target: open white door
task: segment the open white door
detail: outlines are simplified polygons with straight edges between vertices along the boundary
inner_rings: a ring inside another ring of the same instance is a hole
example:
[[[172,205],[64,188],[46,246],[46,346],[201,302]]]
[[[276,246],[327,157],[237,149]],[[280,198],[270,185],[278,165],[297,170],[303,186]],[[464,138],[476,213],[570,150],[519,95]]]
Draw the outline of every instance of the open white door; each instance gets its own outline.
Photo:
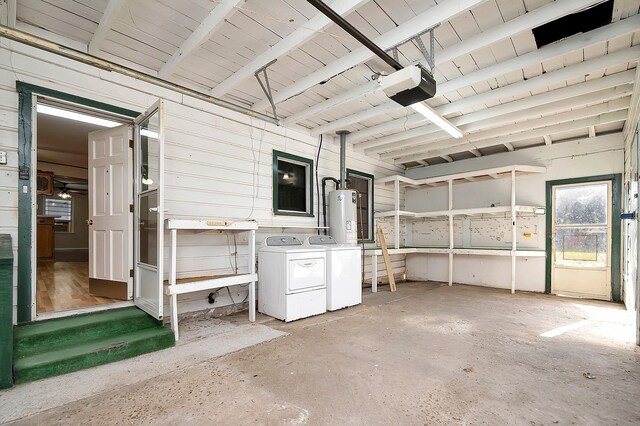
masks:
[[[135,264],[135,294],[134,301],[137,306],[157,319],[163,319],[163,274],[164,196],[163,191],[164,157],[163,102],[160,100],[135,120],[135,168],[136,172],[135,185],[135,245],[136,249]]]
[[[89,228],[89,287],[92,295],[123,300],[132,299],[132,278],[130,272],[132,268],[132,215],[130,208],[132,201],[132,151],[129,145],[132,130],[130,126],[124,125],[93,132],[88,135],[88,191],[89,203],[87,224]]]

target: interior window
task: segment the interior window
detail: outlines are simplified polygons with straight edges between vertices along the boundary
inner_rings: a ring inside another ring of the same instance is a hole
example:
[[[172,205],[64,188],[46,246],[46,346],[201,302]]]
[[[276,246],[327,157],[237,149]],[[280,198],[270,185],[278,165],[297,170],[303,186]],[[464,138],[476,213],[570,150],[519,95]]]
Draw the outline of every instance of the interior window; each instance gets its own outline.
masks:
[[[372,228],[373,224],[373,176],[365,173],[349,170],[348,173],[348,178],[350,182],[350,188],[358,191],[357,206],[358,240],[369,241],[373,240],[373,232]]]
[[[298,215],[313,216],[312,206],[313,206],[312,192],[313,184],[312,180],[313,160],[308,159],[285,153],[274,150],[273,173],[273,183],[274,191],[273,195],[274,205],[274,214],[283,215]]]
[[[45,198],[44,203],[44,215],[54,217],[54,227],[57,232],[72,232],[71,225],[72,227],[72,212],[73,208],[72,203],[72,198],[65,199],[55,198]]]

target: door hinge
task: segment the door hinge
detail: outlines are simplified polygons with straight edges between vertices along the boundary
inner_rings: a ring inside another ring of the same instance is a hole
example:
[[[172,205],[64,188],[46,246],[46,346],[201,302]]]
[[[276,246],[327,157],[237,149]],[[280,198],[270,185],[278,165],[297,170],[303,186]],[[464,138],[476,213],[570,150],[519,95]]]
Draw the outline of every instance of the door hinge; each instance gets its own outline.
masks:
[[[134,143],[133,139],[130,139],[129,142],[129,147],[132,148],[133,148],[134,144]]]
[[[131,204],[130,203],[129,208],[130,213],[134,213],[134,206],[135,205]]]
[[[133,278],[134,276],[134,270],[132,269],[130,269],[129,273],[129,277]]]

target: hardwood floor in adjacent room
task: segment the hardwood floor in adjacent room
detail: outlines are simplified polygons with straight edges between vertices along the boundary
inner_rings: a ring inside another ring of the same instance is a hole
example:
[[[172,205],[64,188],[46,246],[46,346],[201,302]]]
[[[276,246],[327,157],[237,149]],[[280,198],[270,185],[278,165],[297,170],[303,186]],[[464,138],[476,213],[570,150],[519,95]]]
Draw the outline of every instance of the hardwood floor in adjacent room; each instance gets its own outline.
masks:
[[[38,313],[62,311],[112,303],[121,301],[114,299],[92,296],[89,292],[88,263],[84,262],[68,262],[38,261],[37,268],[37,297],[36,304]]]

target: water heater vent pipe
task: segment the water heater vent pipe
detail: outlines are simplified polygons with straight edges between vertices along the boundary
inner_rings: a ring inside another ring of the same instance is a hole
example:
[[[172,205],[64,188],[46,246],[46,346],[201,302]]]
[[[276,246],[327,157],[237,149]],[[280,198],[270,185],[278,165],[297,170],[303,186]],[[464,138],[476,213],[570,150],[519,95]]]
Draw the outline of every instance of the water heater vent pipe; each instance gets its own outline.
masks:
[[[340,136],[340,189],[346,189],[346,135],[350,133],[345,130],[339,130],[336,134]]]

